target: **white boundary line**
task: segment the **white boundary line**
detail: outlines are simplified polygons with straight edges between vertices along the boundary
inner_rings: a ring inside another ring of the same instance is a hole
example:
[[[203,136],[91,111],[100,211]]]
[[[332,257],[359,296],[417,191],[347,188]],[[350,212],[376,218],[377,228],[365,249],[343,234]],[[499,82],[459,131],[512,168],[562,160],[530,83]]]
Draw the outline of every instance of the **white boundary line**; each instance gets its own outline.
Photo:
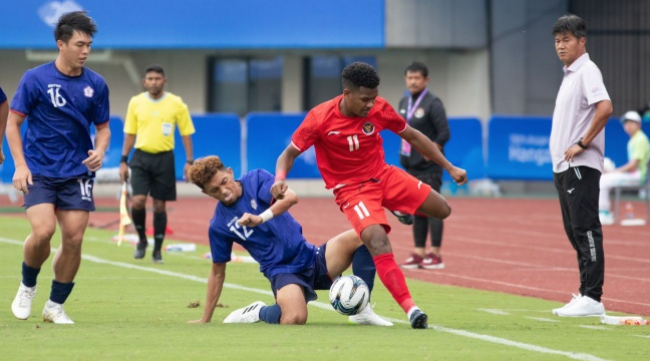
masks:
[[[528,351],[563,356],[571,359],[585,361],[609,361],[590,354],[573,352],[561,351],[535,345],[510,340],[498,337],[476,333],[468,331],[449,328],[437,325],[429,325],[429,328],[441,332],[451,333],[460,336],[481,340],[497,344],[514,347]],[[207,278],[201,277],[155,268],[140,266],[122,262],[112,261],[86,254],[82,254],[82,259],[96,263],[103,264],[149,272],[206,284],[208,282]],[[247,287],[230,283],[224,283],[225,288],[235,289],[269,296],[273,296],[272,292],[255,288]],[[334,312],[329,304],[313,301],[310,305],[326,310]],[[0,242],[14,245],[23,246],[23,242],[11,239],[0,237]],[[395,323],[409,324],[401,319],[385,318]]]

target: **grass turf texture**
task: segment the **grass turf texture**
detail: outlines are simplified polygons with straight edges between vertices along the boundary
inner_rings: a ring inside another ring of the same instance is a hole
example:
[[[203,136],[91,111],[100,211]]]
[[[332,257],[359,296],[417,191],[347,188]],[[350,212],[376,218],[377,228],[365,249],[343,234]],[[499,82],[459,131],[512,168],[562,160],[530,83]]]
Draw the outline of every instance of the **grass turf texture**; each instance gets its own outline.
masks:
[[[186,324],[188,320],[199,319],[202,314],[210,261],[200,257],[209,249],[201,245],[192,253],[164,253],[165,265],[152,265],[150,248],[145,259],[137,261],[132,258],[133,246],[118,247],[109,240],[113,232],[88,229],[83,250],[85,257],[77,276],[75,289],[66,304],[66,312],[77,324],[68,326],[45,324],[39,316],[48,297],[52,277],[51,256],[42,269],[31,317],[25,321],[15,320],[10,309],[20,278],[21,247],[19,243],[29,232],[28,222],[22,218],[0,217],[0,340],[2,360],[80,360],[101,359],[112,360],[135,359],[168,360],[208,358],[222,360],[293,360],[347,358],[358,360],[611,360],[637,360],[650,358],[650,326],[602,326],[597,318],[557,318],[549,312],[560,303],[524,297],[409,281],[409,286],[416,301],[429,315],[430,330],[412,330],[406,322],[406,317],[377,279],[372,301],[378,314],[401,322],[390,328],[349,325],[346,317],[338,314],[328,307],[310,307],[308,325],[287,327],[260,324],[226,325],[220,323],[227,314],[256,300],[273,303],[268,284],[254,264],[229,264],[226,283],[233,286],[224,289],[220,302],[228,308],[217,308],[212,323],[204,325]],[[479,309],[499,309],[509,314],[496,315]],[[319,291],[319,302],[327,304],[327,291]],[[51,245],[56,248],[61,241],[57,232]],[[198,300],[202,304],[197,308],[189,308],[188,304]],[[526,317],[545,318],[558,322],[534,320]]]

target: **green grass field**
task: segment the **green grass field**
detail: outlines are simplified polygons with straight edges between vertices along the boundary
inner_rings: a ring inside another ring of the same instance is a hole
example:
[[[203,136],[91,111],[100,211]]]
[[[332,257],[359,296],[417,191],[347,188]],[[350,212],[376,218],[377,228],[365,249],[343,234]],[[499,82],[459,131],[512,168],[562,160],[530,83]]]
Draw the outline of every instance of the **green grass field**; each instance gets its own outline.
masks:
[[[329,307],[325,290],[319,293],[319,302],[311,304],[308,325],[287,327],[263,324],[227,325],[220,323],[229,312],[257,300],[273,303],[268,283],[254,264],[232,263],[227,270],[227,286],[220,301],[225,307],[216,309],[213,323],[202,325],[186,324],[201,317],[210,262],[201,257],[209,249],[200,245],[195,253],[164,253],[165,265],[151,265],[149,253],[143,262],[132,259],[132,245],[118,247],[109,240],[113,232],[87,230],[83,251],[84,256],[74,291],[66,303],[66,310],[76,325],[46,325],[39,316],[48,297],[52,277],[51,256],[39,275],[39,288],[30,319],[23,321],[15,319],[9,309],[19,283],[23,240],[29,231],[29,224],[21,218],[0,217],[0,360],[115,360],[136,359],[169,360],[207,359],[230,360],[331,360],[335,359],[374,360],[650,360],[650,326],[602,326],[597,318],[556,318],[549,311],[561,304],[538,299],[409,281],[410,288],[415,300],[430,316],[430,330],[411,330],[401,310],[378,281],[373,300],[376,312],[396,322],[394,327],[385,328],[353,325]],[[189,308],[188,303],[201,301],[199,308]],[[56,234],[52,245],[55,249],[61,241]]]

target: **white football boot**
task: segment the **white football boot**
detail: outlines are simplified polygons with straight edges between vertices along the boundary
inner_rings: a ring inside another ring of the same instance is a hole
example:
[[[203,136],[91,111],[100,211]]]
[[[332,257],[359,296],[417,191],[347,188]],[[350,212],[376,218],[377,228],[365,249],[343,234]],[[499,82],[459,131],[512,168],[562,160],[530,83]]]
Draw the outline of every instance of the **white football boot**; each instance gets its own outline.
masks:
[[[382,318],[375,313],[372,306],[368,304],[359,314],[349,316],[349,322],[351,323],[363,325],[386,326],[393,326],[393,323]]]
[[[48,300],[46,303],[42,313],[43,321],[50,323],[59,324],[74,324],[74,322],[68,317],[63,308],[63,305]]]
[[[231,313],[224,319],[223,323],[256,323],[260,321],[260,312],[262,307],[266,306],[265,302],[257,301],[246,307],[236,310]]]
[[[14,315],[17,319],[25,320],[29,318],[31,311],[32,302],[35,296],[36,292],[36,286],[32,287],[27,287],[21,282],[17,293],[11,307],[12,311]]]

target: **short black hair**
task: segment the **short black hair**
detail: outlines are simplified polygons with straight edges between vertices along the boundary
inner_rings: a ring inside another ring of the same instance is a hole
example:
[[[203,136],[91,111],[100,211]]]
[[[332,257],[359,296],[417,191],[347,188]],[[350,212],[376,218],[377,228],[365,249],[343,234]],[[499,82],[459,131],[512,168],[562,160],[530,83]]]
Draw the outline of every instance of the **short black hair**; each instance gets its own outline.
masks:
[[[405,75],[409,72],[417,72],[421,73],[424,78],[428,78],[428,69],[426,65],[420,62],[416,62],[414,61],[406,68],[404,73]]]
[[[155,72],[165,76],[165,74],[164,70],[161,65],[155,64],[151,64],[145,68],[145,75],[150,72]]]
[[[558,19],[553,27],[552,32],[553,35],[562,34],[569,32],[573,34],[578,39],[582,38],[586,38],[587,30],[585,21],[581,18],[576,15],[572,14],[568,14],[563,16]]]
[[[73,35],[75,30],[84,33],[92,38],[97,31],[97,27],[94,21],[88,16],[86,11],[74,11],[63,14],[59,19],[54,30],[54,36],[56,41],[60,40],[67,43]]]
[[[380,82],[379,76],[375,69],[369,64],[362,62],[355,62],[345,67],[342,73],[342,86],[351,90],[355,90],[361,87],[372,89],[377,88]]]

